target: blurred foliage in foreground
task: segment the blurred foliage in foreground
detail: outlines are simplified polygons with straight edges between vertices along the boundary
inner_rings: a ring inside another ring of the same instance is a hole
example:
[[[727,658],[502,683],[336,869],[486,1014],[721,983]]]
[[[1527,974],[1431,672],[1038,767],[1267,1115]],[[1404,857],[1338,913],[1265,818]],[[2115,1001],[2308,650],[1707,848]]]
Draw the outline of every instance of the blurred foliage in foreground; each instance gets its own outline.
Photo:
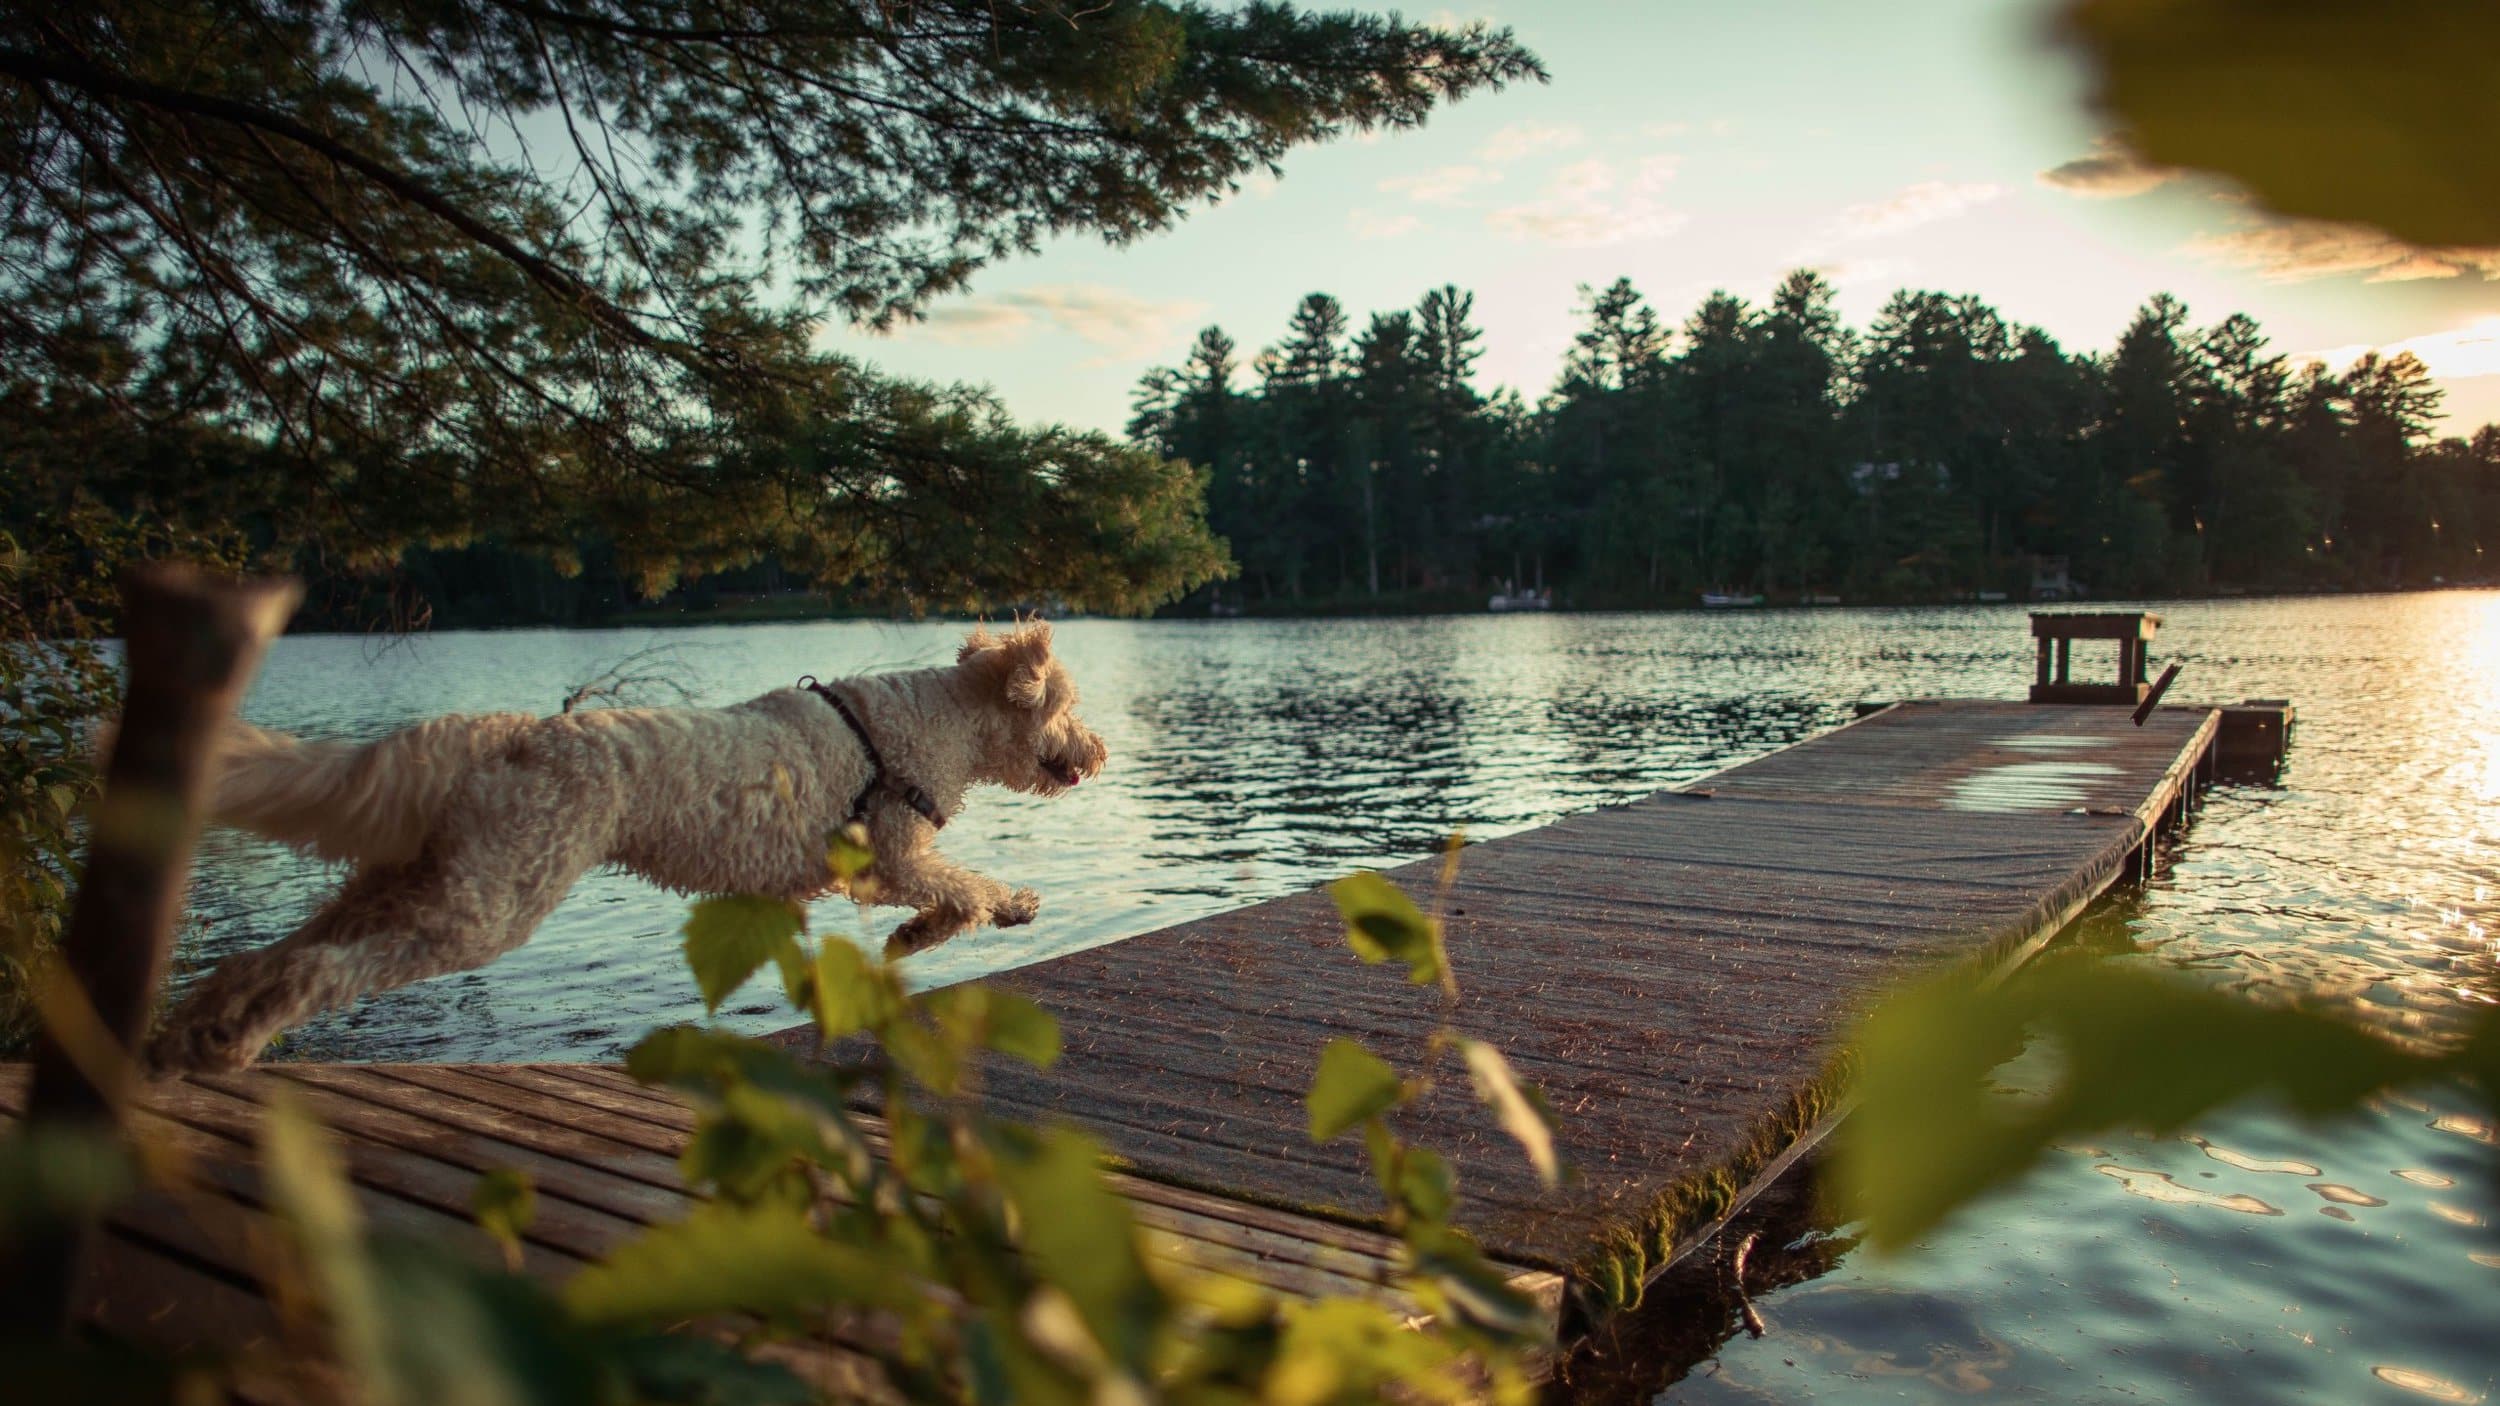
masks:
[[[1992,985],[1968,969],[1937,975],[1898,990],[1872,1013],[1858,1033],[1858,1106],[1841,1132],[1836,1169],[1850,1210],[1865,1217],[1869,1242],[1889,1250],[1909,1246],[1957,1208],[2024,1174],[2062,1141],[2110,1132],[2174,1135],[2225,1104],[2260,1098],[2313,1121],[2351,1113],[2380,1092],[2406,1085],[2463,1078],[2473,1084],[2500,1119],[2500,1012],[2486,1012],[2457,1046],[2438,1050],[2403,1045],[2336,1017],[2297,1007],[2272,1007],[2194,984],[2189,978],[2079,953],[2043,960]],[[2052,1077],[2045,1088],[2011,1092],[1994,1077],[2037,1036],[2050,1042]]]
[[[2261,206],[2285,217],[2367,224],[2418,247],[2500,246],[2500,80],[2491,57],[2500,51],[2500,6],[2453,0],[2389,0],[2367,5],[2294,0],[2071,0],[2058,20],[2062,36],[2079,48],[2093,72],[2092,102],[2120,126],[2128,145],[2149,162],[2216,173],[2236,181]]]
[[[1427,1088],[1434,1063],[1455,1052],[1484,1100],[1550,1179],[1556,1172],[1546,1114],[1493,1048],[1443,1028],[1407,1074],[1349,1040],[1322,1052],[1308,1097],[1312,1137],[1364,1136],[1402,1252],[1394,1282],[1362,1297],[1290,1300],[1152,1248],[1102,1170],[1103,1150],[1074,1130],[1000,1123],[978,1112],[979,1063],[995,1056],[1048,1067],[1060,1051],[1056,1022],[1023,997],[974,985],[909,996],[893,969],[838,935],[810,943],[798,907],[735,897],[697,905],[685,950],[709,1010],[769,969],[796,1010],[858,1062],[815,1062],[708,1025],[656,1030],[627,1057],[635,1078],[686,1095],[700,1115],[680,1163],[689,1188],[709,1199],[683,1221],[648,1227],[553,1289],[479,1257],[368,1233],[328,1139],[299,1108],[273,1100],[262,1145],[273,1211],[286,1232],[267,1268],[272,1300],[287,1316],[285,1352],[202,1364],[25,1344],[10,1359],[72,1394],[110,1388],[132,1401],[239,1382],[379,1406],[431,1403],[784,1402],[860,1398],[991,1403],[1324,1402],[1528,1400],[1525,1354],[1545,1341],[1538,1311],[1452,1222],[1457,1187],[1449,1164],[1391,1131],[1388,1115]],[[116,1147],[12,1138],[0,1145],[0,1206],[92,1209],[145,1174]],[[1336,887],[1357,952],[1453,990],[1437,923],[1378,875],[1357,875]],[[472,1198],[480,1228],[517,1264],[536,1198],[526,1177],[502,1171],[481,1179]],[[870,1089],[882,1103],[882,1129],[851,1108]],[[859,852],[837,845],[830,862],[850,870]],[[163,1161],[141,1134],[140,1163]]]

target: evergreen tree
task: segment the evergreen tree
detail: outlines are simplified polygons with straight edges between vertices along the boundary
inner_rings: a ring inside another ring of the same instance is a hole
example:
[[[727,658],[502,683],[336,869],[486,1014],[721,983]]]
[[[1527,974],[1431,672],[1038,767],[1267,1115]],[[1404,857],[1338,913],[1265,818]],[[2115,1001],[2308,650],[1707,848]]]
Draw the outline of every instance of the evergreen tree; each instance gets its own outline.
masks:
[[[1483,403],[1471,380],[1482,353],[1482,330],[1473,324],[1473,295],[1448,284],[1427,293],[1416,309],[1418,353],[1423,369],[1422,449],[1431,486],[1416,533],[1424,558],[1419,567],[1422,584],[1431,589],[1452,580],[1472,588],[1481,577],[1471,544],[1480,541],[1482,522],[1492,504],[1492,443],[1496,433],[1482,415]]]
[[[2418,360],[2366,357],[2342,373],[2289,365],[2245,314],[2196,330],[2176,298],[2150,299],[2106,357],[2077,356],[1972,296],[1905,290],[1888,301],[1863,338],[1839,322],[1827,281],[1803,270],[1786,277],[1761,308],[1715,291],[1672,334],[1627,279],[1582,294],[1583,322],[1552,391],[1532,409],[1510,391],[1484,396],[1470,382],[1482,340],[1463,291],[1435,288],[1412,311],[1376,314],[1349,345],[1345,310],[1323,294],[1302,301],[1284,342],[1261,357],[1261,387],[1223,399],[1228,443],[1248,444],[1278,506],[1220,512],[1216,521],[1259,582],[1288,580],[1273,564],[1301,553],[1317,590],[1357,597],[1556,579],[1582,604],[1682,604],[1714,585],[1879,601],[2025,592],[2043,558],[2064,559],[2072,582],[2100,596],[2207,587],[2415,583],[2480,577],[2500,541],[2500,428],[2429,444],[2439,396]],[[1171,425],[1232,353],[1221,338],[1212,356],[1204,338],[1183,369],[1149,374],[1140,391]],[[1159,451],[1219,466],[1218,451],[1176,429],[1140,429]]]

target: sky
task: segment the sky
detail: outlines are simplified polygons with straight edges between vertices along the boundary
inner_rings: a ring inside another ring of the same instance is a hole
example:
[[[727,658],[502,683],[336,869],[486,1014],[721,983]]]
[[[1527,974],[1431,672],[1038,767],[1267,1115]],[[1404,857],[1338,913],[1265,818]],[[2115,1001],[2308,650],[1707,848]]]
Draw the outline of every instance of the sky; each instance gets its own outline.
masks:
[[[1313,290],[1336,295],[1356,326],[1448,282],[1471,292],[1485,337],[1479,387],[1513,386],[1532,402],[1552,386],[1579,319],[1580,288],[1628,277],[1671,324],[1718,288],[1758,304],[1790,268],[1817,267],[1835,283],[1845,319],[1862,329],[1897,287],[1977,294],[2012,320],[2042,326],[2071,352],[2104,352],[2153,292],[2180,296],[2198,327],[2246,311],[2272,336],[2272,350],[2341,367],[2370,347],[2414,350],[2446,389],[2446,434],[2500,420],[2500,252],[2426,256],[2353,228],[2285,222],[2258,214],[2220,183],[2141,168],[2106,146],[2106,125],[2085,108],[2080,66],[2046,40],[2039,0],[1895,0],[1891,3],[1512,0],[1431,17],[1507,25],[1544,60],[1552,78],[1444,107],[1420,130],[1354,136],[1287,155],[1281,179],[1261,177],[1172,230],[1121,249],[1074,237],[995,265],[895,334],[833,329],[827,344],[909,377],[989,385],[1018,418],[1117,432],[1141,374],[1180,362],[1200,327],[1220,324],[1248,355],[1281,339],[1294,303]]]

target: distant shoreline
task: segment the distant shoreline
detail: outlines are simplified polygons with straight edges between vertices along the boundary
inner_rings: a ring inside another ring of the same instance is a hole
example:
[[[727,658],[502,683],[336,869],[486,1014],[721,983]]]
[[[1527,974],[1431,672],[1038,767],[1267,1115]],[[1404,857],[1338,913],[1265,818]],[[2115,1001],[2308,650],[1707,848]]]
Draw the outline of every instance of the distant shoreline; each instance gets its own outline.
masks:
[[[2088,610],[2100,605],[2149,601],[2255,601],[2343,596],[2393,595],[2500,588],[2500,581],[2464,581],[2384,587],[2328,587],[2187,593],[2049,601],[1931,598],[1815,604],[1773,599],[1758,605],[1712,607],[1693,602],[1599,600],[1583,604],[1562,600],[1546,611],[1494,612],[1486,609],[1477,593],[1379,598],[1315,598],[1296,603],[1251,603],[1237,616],[1211,616],[1204,603],[1161,610],[1140,619],[1167,621],[1411,618],[1440,616],[1654,614],[1734,615],[1820,611],[1924,609],[1963,607]],[[887,622],[999,620],[1013,613],[1008,607],[987,615],[940,611],[918,617],[891,611],[782,597],[697,608],[643,607],[583,623],[522,622],[449,626],[421,633],[458,633],[548,629],[569,631],[690,628],[703,626],[861,621]],[[372,633],[334,629],[290,632],[309,635]],[[1114,618],[1046,612],[1054,618]]]

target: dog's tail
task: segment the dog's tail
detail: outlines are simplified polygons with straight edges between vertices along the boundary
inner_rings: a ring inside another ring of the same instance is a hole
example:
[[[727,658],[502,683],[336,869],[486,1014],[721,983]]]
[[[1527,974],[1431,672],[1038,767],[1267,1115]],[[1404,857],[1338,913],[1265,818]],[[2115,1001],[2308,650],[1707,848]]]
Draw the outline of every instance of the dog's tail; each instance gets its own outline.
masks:
[[[456,786],[479,754],[500,748],[535,719],[516,714],[440,717],[368,743],[306,740],[232,721],[220,739],[212,813],[215,821],[243,828],[327,860],[392,863],[413,859]]]

